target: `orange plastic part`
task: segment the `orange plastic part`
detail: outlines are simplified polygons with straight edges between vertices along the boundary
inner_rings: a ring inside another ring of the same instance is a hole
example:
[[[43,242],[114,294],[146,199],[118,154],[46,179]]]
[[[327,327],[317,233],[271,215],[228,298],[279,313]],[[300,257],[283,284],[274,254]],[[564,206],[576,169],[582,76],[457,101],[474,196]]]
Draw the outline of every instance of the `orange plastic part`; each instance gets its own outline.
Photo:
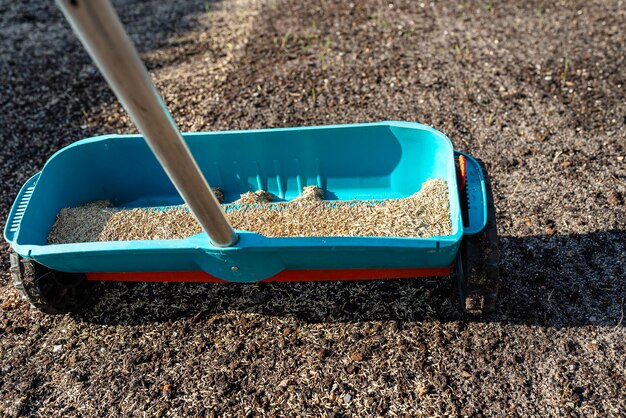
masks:
[[[467,161],[466,160],[465,156],[461,155],[460,155],[458,159],[459,165],[459,179],[458,177],[459,184],[459,188],[460,190],[464,190],[466,186]]]

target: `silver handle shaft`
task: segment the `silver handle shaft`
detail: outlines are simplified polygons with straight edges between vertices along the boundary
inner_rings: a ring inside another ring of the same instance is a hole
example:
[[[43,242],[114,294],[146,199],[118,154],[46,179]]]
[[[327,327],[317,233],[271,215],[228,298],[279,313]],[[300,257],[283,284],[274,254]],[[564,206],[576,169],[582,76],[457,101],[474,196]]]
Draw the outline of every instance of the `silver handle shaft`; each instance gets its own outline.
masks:
[[[213,245],[221,247],[232,246],[237,240],[237,236],[225,217],[223,211],[185,143],[173,119],[166,108],[136,50],[127,34],[109,0],[57,0],[57,3],[85,48],[147,142],[178,191],[208,236]]]

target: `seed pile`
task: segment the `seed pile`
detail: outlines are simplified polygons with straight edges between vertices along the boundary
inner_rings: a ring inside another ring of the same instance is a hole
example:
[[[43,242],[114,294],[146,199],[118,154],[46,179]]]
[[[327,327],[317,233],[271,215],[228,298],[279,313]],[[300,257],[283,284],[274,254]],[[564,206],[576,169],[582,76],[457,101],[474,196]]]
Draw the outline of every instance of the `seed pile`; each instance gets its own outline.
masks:
[[[375,201],[322,201],[323,190],[315,186],[305,187],[301,196],[289,202],[271,203],[272,195],[264,191],[244,193],[240,199],[229,205],[224,205],[226,216],[235,229],[254,232],[270,237],[315,236],[359,236],[426,237],[452,234],[448,196],[447,183],[439,178],[425,181],[420,191],[406,198]],[[50,244],[81,242],[169,239],[182,239],[203,232],[186,207],[121,209],[113,207],[107,202],[101,201],[78,207],[62,209],[48,237]]]
[[[224,195],[222,191],[219,187],[213,187],[211,188],[215,196],[219,203],[223,203],[224,199]]]
[[[291,202],[318,202],[323,200],[324,193],[322,189],[317,186],[305,186],[302,191],[301,195]]]
[[[273,197],[271,193],[263,190],[258,190],[254,192],[248,192],[244,193],[239,197],[241,198],[232,203],[238,205],[245,205],[254,204],[269,203],[273,201]]]

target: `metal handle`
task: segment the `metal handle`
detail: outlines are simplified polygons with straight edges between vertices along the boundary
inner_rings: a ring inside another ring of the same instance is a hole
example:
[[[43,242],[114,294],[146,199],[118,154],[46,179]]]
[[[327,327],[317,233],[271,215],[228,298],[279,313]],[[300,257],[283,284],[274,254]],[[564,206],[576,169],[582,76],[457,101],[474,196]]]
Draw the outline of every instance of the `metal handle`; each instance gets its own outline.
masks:
[[[221,247],[230,246],[237,242],[238,237],[228,222],[208,183],[202,174],[155,87],[136,50],[123,27],[109,0],[55,0],[73,29],[139,130],[142,134],[178,191],[208,236],[213,245]]]

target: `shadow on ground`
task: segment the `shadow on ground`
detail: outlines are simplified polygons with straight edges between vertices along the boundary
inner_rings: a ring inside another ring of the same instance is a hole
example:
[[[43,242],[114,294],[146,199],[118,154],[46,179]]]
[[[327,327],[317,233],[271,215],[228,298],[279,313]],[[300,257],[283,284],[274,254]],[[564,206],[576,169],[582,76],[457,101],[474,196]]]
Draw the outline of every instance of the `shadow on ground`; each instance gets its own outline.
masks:
[[[194,321],[230,312],[252,313],[261,315],[290,316],[309,323],[385,321],[474,321],[561,327],[621,325],[626,284],[623,279],[626,249],[626,231],[616,230],[589,234],[518,237],[501,237],[502,260],[500,293],[497,312],[481,318],[467,318],[460,309],[456,285],[450,278],[384,280],[361,282],[277,283],[244,285],[238,284],[132,283],[96,283],[91,288],[91,294],[81,312],[75,314],[75,319],[91,323],[129,325],[169,321],[188,318]]]

